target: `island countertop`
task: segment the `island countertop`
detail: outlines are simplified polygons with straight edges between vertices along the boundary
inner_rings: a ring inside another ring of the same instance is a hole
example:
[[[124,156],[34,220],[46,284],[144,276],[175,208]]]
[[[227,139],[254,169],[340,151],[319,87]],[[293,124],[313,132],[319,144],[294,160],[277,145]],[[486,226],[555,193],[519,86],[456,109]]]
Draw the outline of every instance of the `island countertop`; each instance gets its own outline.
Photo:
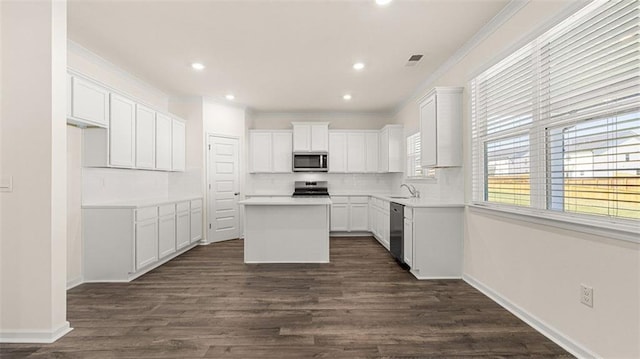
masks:
[[[328,205],[332,205],[330,198],[324,197],[317,198],[313,197],[255,197],[247,199],[237,202],[242,205],[258,205],[267,206],[271,205],[286,206],[293,206]]]

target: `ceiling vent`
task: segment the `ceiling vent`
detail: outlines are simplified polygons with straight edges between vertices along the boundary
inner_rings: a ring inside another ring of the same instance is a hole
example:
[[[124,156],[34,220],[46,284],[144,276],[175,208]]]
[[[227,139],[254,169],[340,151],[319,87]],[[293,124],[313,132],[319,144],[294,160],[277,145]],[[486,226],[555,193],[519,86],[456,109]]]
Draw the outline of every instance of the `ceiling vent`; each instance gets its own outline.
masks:
[[[419,54],[413,54],[415,55],[411,55],[407,62],[405,66],[414,66],[422,59],[423,55]]]

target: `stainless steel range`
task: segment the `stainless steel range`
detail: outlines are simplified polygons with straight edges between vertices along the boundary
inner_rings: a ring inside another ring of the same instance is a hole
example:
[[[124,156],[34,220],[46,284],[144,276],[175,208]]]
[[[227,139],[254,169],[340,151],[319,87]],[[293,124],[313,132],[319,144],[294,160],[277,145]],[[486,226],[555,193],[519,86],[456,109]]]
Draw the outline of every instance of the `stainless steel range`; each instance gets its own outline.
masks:
[[[295,181],[295,190],[291,197],[329,197],[328,186],[327,181]]]

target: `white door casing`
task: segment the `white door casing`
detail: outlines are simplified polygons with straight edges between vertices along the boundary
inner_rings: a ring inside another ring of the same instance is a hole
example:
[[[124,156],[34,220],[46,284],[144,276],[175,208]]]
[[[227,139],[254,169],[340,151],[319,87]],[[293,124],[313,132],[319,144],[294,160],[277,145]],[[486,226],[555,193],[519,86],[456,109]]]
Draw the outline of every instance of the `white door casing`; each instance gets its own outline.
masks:
[[[239,198],[239,142],[238,138],[209,135],[208,139],[207,204],[207,218],[208,222],[207,231],[207,242],[217,242],[232,239],[240,238],[240,214],[238,202]]]

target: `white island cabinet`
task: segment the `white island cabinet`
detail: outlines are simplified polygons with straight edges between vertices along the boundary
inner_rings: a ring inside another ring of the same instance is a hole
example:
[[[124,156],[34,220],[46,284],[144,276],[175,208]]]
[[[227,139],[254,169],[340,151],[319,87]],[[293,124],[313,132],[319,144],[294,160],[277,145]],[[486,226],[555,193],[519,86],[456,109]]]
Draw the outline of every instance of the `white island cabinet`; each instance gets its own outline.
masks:
[[[255,197],[239,202],[245,209],[244,226],[245,230],[244,247],[244,257],[245,263],[329,263],[329,220],[331,200],[326,198],[259,197]]]

